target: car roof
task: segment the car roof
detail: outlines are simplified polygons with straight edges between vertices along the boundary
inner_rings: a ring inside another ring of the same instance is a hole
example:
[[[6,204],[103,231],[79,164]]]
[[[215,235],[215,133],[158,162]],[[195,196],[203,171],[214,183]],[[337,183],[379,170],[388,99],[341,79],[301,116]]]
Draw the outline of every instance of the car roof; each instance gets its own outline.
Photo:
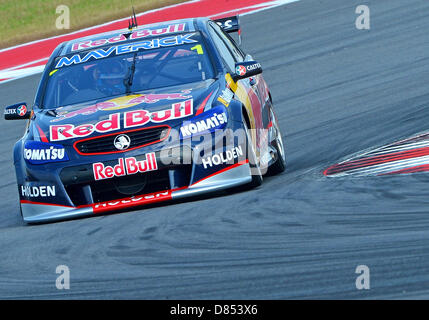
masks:
[[[71,40],[61,44],[61,49],[57,56],[63,56],[73,53],[78,53],[110,44],[120,44],[139,39],[143,40],[151,37],[155,37],[164,35],[168,36],[175,33],[198,31],[198,21],[207,21],[209,18],[189,18],[187,19],[173,20],[144,25],[132,29],[131,34],[128,39],[124,35],[131,32],[126,28],[92,35]]]

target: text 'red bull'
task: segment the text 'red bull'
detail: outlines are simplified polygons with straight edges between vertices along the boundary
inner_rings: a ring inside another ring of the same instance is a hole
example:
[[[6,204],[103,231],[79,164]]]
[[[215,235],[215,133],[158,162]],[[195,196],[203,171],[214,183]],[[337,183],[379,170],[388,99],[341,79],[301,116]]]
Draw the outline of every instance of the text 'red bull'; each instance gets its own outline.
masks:
[[[140,173],[158,170],[155,153],[147,153],[145,160],[138,160],[134,157],[122,158],[118,159],[118,163],[114,166],[107,166],[100,162],[98,163],[94,163],[93,166],[94,179],[97,181],[107,179]]]
[[[175,119],[187,117],[193,115],[193,100],[192,99],[179,103],[173,104],[170,109],[151,112],[147,110],[135,110],[124,113],[123,122],[123,128],[131,128],[144,126],[150,122],[155,123],[159,123]],[[50,126],[50,137],[51,141],[59,141],[76,138],[86,137],[96,132],[101,133],[105,133],[121,129],[120,120],[120,113],[110,114],[107,120],[100,121],[94,124],[86,124],[75,126],[71,124],[57,125]]]
[[[182,24],[177,24],[169,25],[163,28],[153,29],[145,29],[136,31],[131,34],[128,39],[125,35],[121,34],[117,36],[110,38],[106,39],[90,40],[83,41],[72,44],[72,51],[74,51],[96,47],[108,44],[111,44],[131,40],[143,38],[150,36],[154,36],[173,33],[179,32],[183,32],[185,29],[185,23],[180,23]]]

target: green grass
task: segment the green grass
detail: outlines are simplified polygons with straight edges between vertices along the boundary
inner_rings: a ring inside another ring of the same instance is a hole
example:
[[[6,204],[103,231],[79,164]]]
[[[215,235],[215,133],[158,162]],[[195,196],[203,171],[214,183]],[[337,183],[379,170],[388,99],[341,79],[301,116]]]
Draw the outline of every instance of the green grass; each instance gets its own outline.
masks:
[[[0,0],[0,48],[3,48],[22,43],[47,37],[71,32],[83,28],[99,24],[116,19],[131,16],[131,0],[17,0]],[[185,1],[186,0],[133,0],[134,7],[137,13]],[[58,30],[56,27],[56,21],[59,16],[56,12],[56,8],[60,5],[67,5],[70,10],[70,29],[64,30]]]

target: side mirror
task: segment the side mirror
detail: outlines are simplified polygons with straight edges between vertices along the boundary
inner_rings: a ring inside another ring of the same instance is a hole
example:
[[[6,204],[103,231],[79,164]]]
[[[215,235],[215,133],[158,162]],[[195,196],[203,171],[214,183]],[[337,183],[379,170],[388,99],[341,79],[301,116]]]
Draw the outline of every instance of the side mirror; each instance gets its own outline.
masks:
[[[262,73],[262,69],[261,64],[255,61],[245,61],[243,62],[239,62],[235,64],[235,72],[234,79],[237,80],[246,78],[254,76]]]
[[[4,116],[5,120],[15,120],[30,119],[31,115],[31,110],[29,110],[26,104],[27,103],[21,103],[13,105],[12,105],[5,108]]]

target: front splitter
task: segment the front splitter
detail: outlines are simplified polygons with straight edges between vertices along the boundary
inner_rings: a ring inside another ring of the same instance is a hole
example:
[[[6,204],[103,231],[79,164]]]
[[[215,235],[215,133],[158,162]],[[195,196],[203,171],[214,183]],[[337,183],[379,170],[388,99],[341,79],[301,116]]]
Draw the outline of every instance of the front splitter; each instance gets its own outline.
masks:
[[[121,210],[134,207],[139,207],[159,202],[162,202],[196,196],[227,189],[250,183],[252,180],[251,172],[248,159],[221,170],[187,187],[170,190],[166,190],[154,193],[146,194],[83,206],[75,207],[25,201],[21,201],[21,207],[24,221],[28,223],[35,223],[50,222],[75,218],[91,216],[102,213]]]

